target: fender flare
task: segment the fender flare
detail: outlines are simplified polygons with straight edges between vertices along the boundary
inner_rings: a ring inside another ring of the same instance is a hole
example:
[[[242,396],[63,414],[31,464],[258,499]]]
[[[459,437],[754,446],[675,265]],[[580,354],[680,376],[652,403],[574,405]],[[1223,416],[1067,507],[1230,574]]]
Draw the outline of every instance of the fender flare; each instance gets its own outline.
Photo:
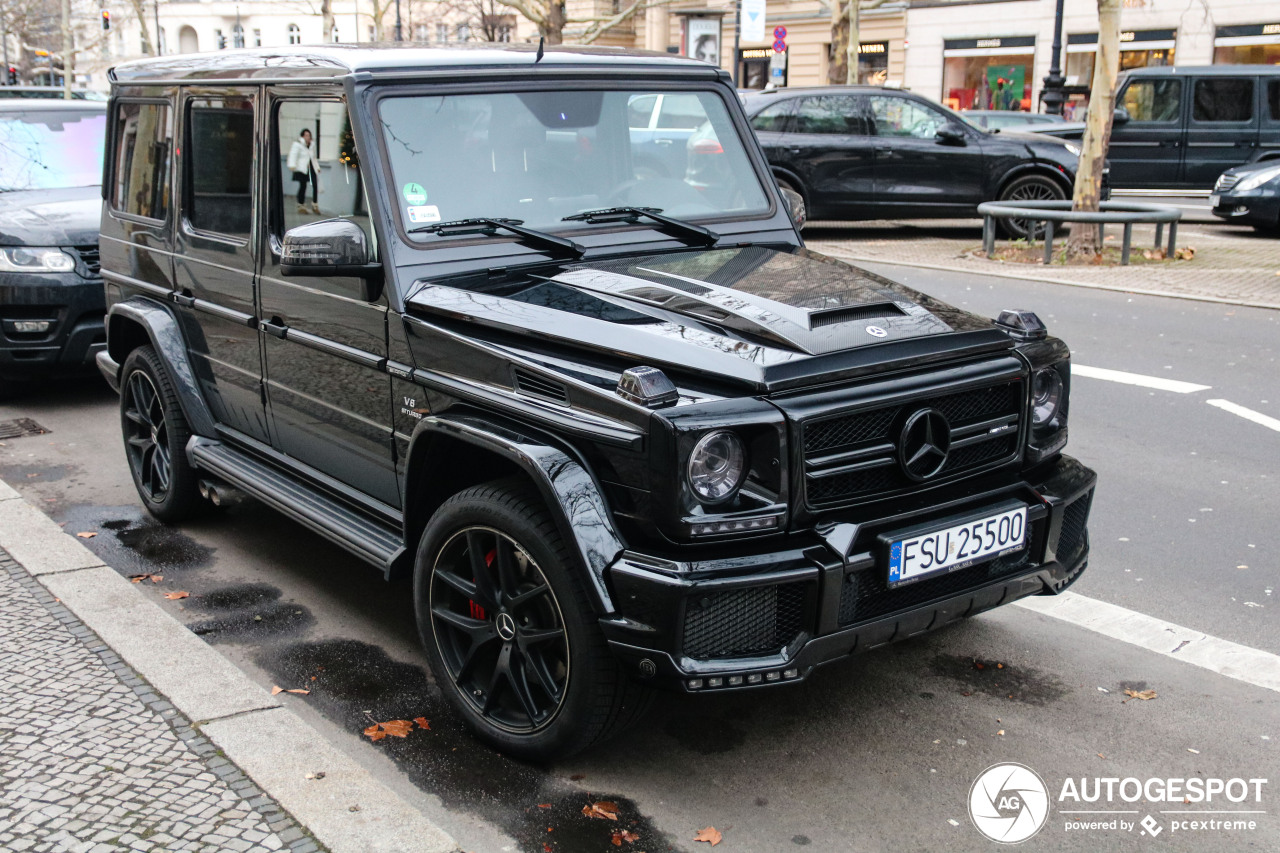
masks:
[[[593,603],[602,615],[616,611],[606,581],[606,571],[627,547],[615,527],[600,487],[582,460],[569,448],[558,446],[554,440],[522,425],[501,422],[475,414],[448,413],[423,417],[414,429],[405,470],[406,486],[405,527],[406,548],[416,550],[417,541],[410,542],[415,513],[409,486],[417,477],[428,475],[424,469],[432,452],[433,439],[445,436],[497,455],[512,463],[532,480],[554,518],[559,531],[588,578]]]
[[[112,329],[120,322],[117,318],[136,324],[144,329],[153,347],[168,370],[174,383],[183,413],[193,434],[213,438],[217,436],[215,422],[203,397],[188,355],[186,343],[177,320],[165,306],[153,300],[137,296],[112,305],[107,316],[108,352],[117,363],[122,364],[129,354],[112,347],[113,338]]]
[[[1008,185],[1019,178],[1029,175],[1038,175],[1055,181],[1066,193],[1066,198],[1070,199],[1075,174],[1068,173],[1064,174],[1057,166],[1047,161],[1036,160],[1017,164],[1004,173],[996,183],[995,199],[998,199]]]

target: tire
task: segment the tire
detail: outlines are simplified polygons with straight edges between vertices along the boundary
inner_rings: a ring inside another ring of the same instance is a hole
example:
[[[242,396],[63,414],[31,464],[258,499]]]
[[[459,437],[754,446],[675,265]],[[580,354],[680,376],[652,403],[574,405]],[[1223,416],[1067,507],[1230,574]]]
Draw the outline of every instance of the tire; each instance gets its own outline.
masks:
[[[549,512],[529,485],[519,479],[497,481],[463,490],[444,503],[428,522],[416,554],[413,590],[418,629],[438,685],[477,737],[509,755],[532,761],[544,761],[576,753],[616,733],[640,718],[652,700],[652,690],[633,682],[609,650],[583,582]]]
[[[1013,202],[1039,200],[1061,200],[1066,198],[1066,193],[1058,183],[1048,176],[1033,174],[1020,177],[1010,182],[1001,192],[999,200]],[[1004,235],[1011,239],[1041,239],[1045,234],[1044,223],[1032,223],[1028,220],[1010,219],[998,220],[1000,228]]]
[[[166,523],[180,522],[198,515],[205,505],[198,492],[198,476],[187,460],[185,450],[191,435],[168,372],[151,346],[145,346],[134,350],[125,361],[122,372],[120,399],[121,424],[128,465],[142,503],[151,515]]]

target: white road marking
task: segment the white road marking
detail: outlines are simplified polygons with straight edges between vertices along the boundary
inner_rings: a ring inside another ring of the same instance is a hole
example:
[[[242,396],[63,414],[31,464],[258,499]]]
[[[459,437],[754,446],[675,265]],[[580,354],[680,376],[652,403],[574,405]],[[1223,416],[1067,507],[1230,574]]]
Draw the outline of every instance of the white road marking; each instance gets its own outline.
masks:
[[[1278,432],[1280,432],[1280,420],[1271,417],[1223,399],[1214,399],[1205,401],[1210,405],[1221,409]]]
[[[1280,656],[1209,635],[1115,605],[1067,591],[1057,596],[1031,597],[1015,602],[1019,606],[1205,669],[1253,685],[1280,692]]]
[[[1077,364],[1072,364],[1072,376],[1079,376],[1179,393],[1191,393],[1208,390],[1213,386],[1204,385],[1163,378]]]

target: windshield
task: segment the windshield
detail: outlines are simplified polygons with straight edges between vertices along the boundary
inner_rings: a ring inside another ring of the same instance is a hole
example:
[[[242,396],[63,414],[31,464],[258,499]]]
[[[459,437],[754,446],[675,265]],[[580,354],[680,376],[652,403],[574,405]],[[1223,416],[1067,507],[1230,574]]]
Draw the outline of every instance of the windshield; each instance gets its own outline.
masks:
[[[33,110],[0,113],[0,191],[7,191],[96,186],[102,181],[106,113],[71,110]]]
[[[675,218],[717,218],[762,214],[771,209],[769,201],[722,99],[712,92],[563,90],[495,94],[387,97],[380,102],[380,118],[391,163],[395,191],[405,229],[478,217],[521,220],[527,228],[550,231],[585,227],[581,221],[562,221],[567,216],[614,206],[652,207]]]

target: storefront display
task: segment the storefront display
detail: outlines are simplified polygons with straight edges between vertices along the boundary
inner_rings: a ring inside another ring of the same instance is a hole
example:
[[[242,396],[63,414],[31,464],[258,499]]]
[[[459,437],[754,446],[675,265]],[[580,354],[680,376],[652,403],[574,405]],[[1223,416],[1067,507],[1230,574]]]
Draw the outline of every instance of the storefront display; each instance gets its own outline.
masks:
[[[1092,81],[1098,37],[1098,33],[1079,33],[1067,35],[1065,78],[1069,99],[1064,106],[1064,117],[1070,120],[1082,117],[1088,103],[1088,96]],[[1120,70],[1147,67],[1173,65],[1176,46],[1176,29],[1125,31],[1120,35]]]
[[[953,109],[1031,110],[1035,36],[1015,36],[974,39],[949,39],[944,41],[943,102]]]
[[[858,68],[858,83],[869,85],[884,85],[888,76],[888,42],[863,42],[859,45]]]
[[[1263,24],[1228,26],[1219,26],[1216,30],[1214,60],[1215,64],[1257,64],[1280,65],[1280,22]]]

